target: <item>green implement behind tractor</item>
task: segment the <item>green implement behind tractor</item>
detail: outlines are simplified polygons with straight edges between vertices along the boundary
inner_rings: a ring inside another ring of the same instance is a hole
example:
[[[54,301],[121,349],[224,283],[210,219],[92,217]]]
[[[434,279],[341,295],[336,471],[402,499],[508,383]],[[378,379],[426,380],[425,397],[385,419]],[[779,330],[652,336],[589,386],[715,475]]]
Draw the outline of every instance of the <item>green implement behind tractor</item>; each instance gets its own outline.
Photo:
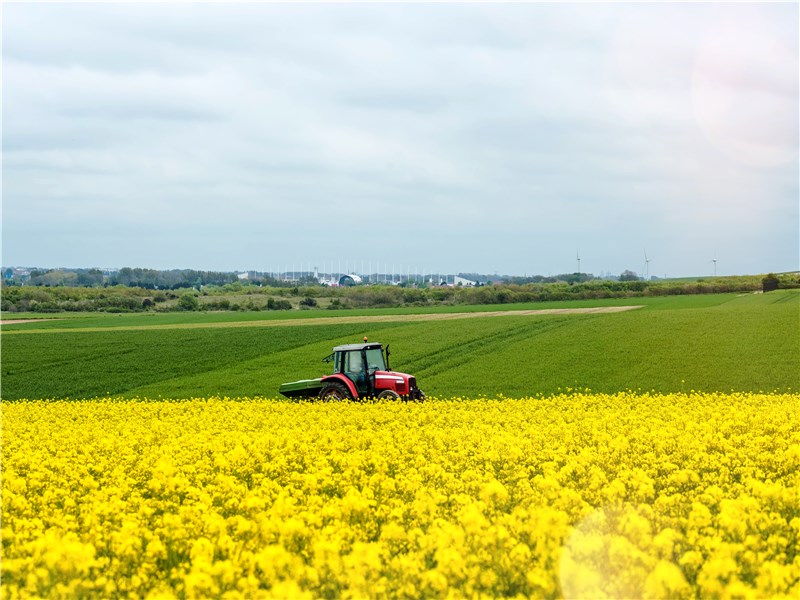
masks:
[[[323,362],[334,362],[333,374],[314,379],[308,379],[282,384],[278,392],[289,398],[309,398],[318,397],[323,400],[331,400],[360,399],[370,397],[412,400],[425,400],[425,394],[417,387],[416,378],[408,374],[392,371],[389,366],[389,346],[384,350],[381,343],[368,343],[365,337],[364,343],[342,345],[334,348],[332,353],[323,359]]]

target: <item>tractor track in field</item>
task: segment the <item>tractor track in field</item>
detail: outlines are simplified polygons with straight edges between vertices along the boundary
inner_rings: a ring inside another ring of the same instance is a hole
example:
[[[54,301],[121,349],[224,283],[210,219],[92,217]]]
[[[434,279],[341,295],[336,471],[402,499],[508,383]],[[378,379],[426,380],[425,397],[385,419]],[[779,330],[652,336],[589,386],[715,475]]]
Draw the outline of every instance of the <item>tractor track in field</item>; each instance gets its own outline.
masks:
[[[451,313],[438,313],[346,316],[287,319],[240,321],[209,323],[192,323],[94,327],[22,329],[2,332],[3,335],[84,332],[143,331],[169,329],[232,328],[253,327],[278,327],[393,322],[418,322],[493,317],[515,317],[526,316],[603,314],[623,312],[641,308],[641,304],[631,306],[616,306],[577,308],[465,312]]]

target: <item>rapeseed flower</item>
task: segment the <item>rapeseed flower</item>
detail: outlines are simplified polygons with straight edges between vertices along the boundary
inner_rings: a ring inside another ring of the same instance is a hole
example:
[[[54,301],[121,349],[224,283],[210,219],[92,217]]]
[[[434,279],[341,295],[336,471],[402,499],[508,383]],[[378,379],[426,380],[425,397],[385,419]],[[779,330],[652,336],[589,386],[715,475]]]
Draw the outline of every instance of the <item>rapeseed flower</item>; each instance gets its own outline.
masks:
[[[434,400],[424,403],[294,403],[264,399],[193,398],[180,401],[97,399],[82,401],[22,401],[2,404],[2,596],[6,598],[51,597],[233,598],[492,597],[799,597],[800,586],[800,397],[795,393],[753,394],[664,394],[627,392],[610,395],[571,390],[555,396],[522,399]]]

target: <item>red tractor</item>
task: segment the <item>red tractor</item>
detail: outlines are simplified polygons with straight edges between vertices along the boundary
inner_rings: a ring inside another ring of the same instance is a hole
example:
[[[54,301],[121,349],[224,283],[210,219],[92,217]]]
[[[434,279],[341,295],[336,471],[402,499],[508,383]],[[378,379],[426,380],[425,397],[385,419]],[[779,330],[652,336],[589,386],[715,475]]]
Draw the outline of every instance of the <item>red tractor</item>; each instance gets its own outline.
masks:
[[[392,371],[389,366],[389,345],[384,351],[381,343],[368,343],[366,337],[364,343],[342,345],[333,348],[333,352],[322,360],[334,363],[333,374],[315,379],[303,380],[282,384],[278,392],[289,398],[305,398],[318,397],[323,400],[332,400],[361,399],[367,397],[376,397],[382,399],[425,400],[425,394],[417,387],[416,378],[408,374]]]

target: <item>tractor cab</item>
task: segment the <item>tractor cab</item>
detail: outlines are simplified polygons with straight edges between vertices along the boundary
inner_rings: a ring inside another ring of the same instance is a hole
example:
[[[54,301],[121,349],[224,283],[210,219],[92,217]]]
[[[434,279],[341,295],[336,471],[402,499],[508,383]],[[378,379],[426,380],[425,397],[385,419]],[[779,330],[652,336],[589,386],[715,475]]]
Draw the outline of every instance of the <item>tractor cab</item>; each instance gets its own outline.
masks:
[[[373,395],[376,389],[376,375],[379,371],[384,372],[388,371],[389,346],[384,350],[381,343],[364,343],[362,344],[350,344],[334,347],[333,352],[325,358],[322,362],[333,362],[334,366],[333,372],[344,376],[352,382],[360,396],[366,396]]]

